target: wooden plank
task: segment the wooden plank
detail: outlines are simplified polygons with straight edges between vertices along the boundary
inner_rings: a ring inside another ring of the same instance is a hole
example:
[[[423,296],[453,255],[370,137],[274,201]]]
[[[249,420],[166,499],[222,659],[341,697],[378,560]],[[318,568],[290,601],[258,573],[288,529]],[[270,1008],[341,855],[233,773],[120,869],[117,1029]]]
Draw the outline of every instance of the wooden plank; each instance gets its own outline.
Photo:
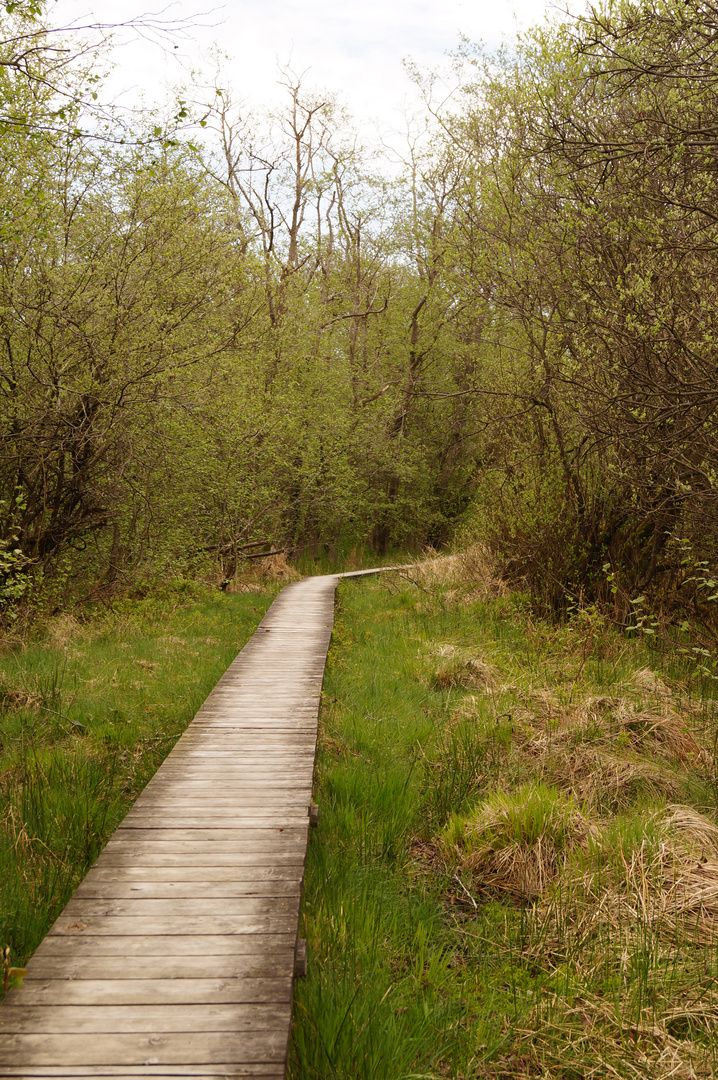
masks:
[[[313,748],[309,750],[302,746],[291,746],[264,748],[260,746],[248,748],[243,744],[243,740],[237,738],[235,746],[233,739],[228,737],[223,748],[203,747],[187,744],[178,747],[177,752],[166,759],[174,765],[180,759],[190,764],[194,762],[205,763],[214,762],[234,764],[238,762],[255,765],[261,762],[274,769],[278,764],[288,763],[290,767],[294,764],[304,768],[312,766],[315,756]]]
[[[278,1065],[255,1063],[238,1063],[226,1065],[221,1063],[215,1063],[211,1065],[185,1065],[175,1064],[168,1067],[172,1071],[166,1071],[160,1066],[105,1065],[60,1067],[56,1066],[24,1066],[19,1068],[14,1066],[0,1065],[0,1076],[20,1076],[30,1078],[77,1077],[152,1077],[156,1080],[174,1080],[178,1077],[200,1077],[204,1080],[224,1080],[228,1077],[260,1077],[264,1080],[284,1080],[284,1069],[278,1072]]]
[[[292,888],[300,886],[302,878],[301,869],[295,866],[256,866],[216,866],[212,865],[167,867],[163,866],[136,867],[132,866],[117,867],[107,865],[103,858],[89,871],[78,891],[88,884],[92,887],[96,884],[122,882],[131,887],[135,883],[150,886],[154,883],[178,883],[206,885],[210,887],[214,884],[233,883],[241,888],[255,886],[260,889],[267,885],[285,883]]]
[[[311,792],[312,782],[310,775],[303,775],[299,773],[295,775],[277,774],[267,770],[244,773],[240,768],[225,770],[217,779],[216,770],[195,768],[186,770],[173,766],[166,769],[165,776],[166,780],[183,780],[190,783],[196,780],[202,781],[206,784],[211,784],[214,777],[219,783],[240,785],[248,791],[258,788],[265,788],[268,792],[273,787],[278,792],[295,788],[302,792]]]
[[[298,897],[278,897],[188,898],[155,899],[138,896],[127,899],[105,899],[73,897],[64,910],[64,918],[85,920],[99,916],[112,917],[152,918],[205,917],[209,919],[242,917],[278,917],[298,913]]]
[[[80,1008],[66,1004],[9,1008],[0,1012],[0,1034],[32,1034],[72,1032],[78,1034],[112,1032],[116,1033],[193,1032],[255,1032],[287,1029],[291,1019],[291,1005],[288,992],[282,1004],[249,1003],[213,1005],[195,1002],[189,1005],[175,1004],[164,1006],[152,1002],[139,1005],[104,1005],[85,1004]]]
[[[204,758],[187,753],[166,759],[167,775],[180,771],[189,778],[204,776],[229,779],[240,777],[244,779],[251,776],[266,777],[273,780],[279,777],[290,781],[298,779],[311,782],[313,776],[314,764],[313,760],[305,763],[289,759],[273,760],[267,756],[255,759],[248,757],[245,761],[237,750],[223,759],[208,757]]]
[[[121,843],[127,841],[138,843],[145,841],[155,843],[180,843],[200,840],[202,844],[219,844],[224,846],[231,844],[255,843],[266,845],[268,850],[277,847],[285,849],[292,846],[301,847],[306,841],[306,834],[309,827],[308,822],[306,826],[299,828],[289,827],[285,828],[277,827],[243,829],[231,824],[224,828],[176,828],[161,825],[157,828],[135,828],[122,826],[115,831],[112,842]]]
[[[269,761],[293,759],[304,764],[314,759],[314,747],[307,746],[307,733],[303,732],[300,739],[292,739],[291,733],[287,733],[286,741],[268,747],[261,745],[260,734],[255,745],[247,746],[243,733],[237,733],[228,727],[211,733],[212,742],[224,742],[222,748],[213,746],[201,747],[194,739],[183,744],[177,744],[177,752],[172,751],[172,758],[168,754],[167,761],[173,761],[182,756],[193,755],[199,757],[201,755],[227,759],[251,760],[260,756]],[[316,731],[311,736],[316,737]]]
[[[171,818],[172,814],[188,816],[204,815],[208,818],[241,819],[243,828],[255,818],[261,823],[252,828],[300,829],[305,826],[311,803],[311,797],[302,797],[300,802],[285,807],[276,796],[273,803],[268,791],[264,795],[264,802],[259,801],[242,805],[233,805],[229,799],[222,802],[215,802],[205,799],[201,801],[194,799],[183,800],[179,805],[165,798],[153,800],[148,799],[131,810],[125,818],[122,824],[125,828],[134,827],[126,823],[149,817],[154,821],[158,818]]]
[[[273,795],[275,801],[284,805],[290,805],[294,802],[305,803],[310,796],[311,786],[306,782],[286,784],[274,783],[270,781],[245,783],[238,777],[229,778],[221,776],[210,778],[201,777],[194,779],[184,778],[180,775],[172,775],[168,772],[158,781],[145,789],[146,797],[153,797],[158,792],[171,792],[182,791],[186,797],[201,797],[205,794],[227,797],[234,795],[247,801],[258,797],[264,799]]]
[[[293,969],[294,947],[289,946],[270,953],[243,955],[177,955],[170,953],[162,956],[140,955],[130,958],[123,954],[112,956],[86,956],[81,953],[59,956],[35,954],[28,963],[27,983],[33,980],[128,980],[155,979],[160,968],[164,979],[185,979],[206,978],[210,972],[213,977],[225,979],[289,978]]]
[[[267,830],[288,831],[307,822],[309,816],[307,807],[302,815],[292,814],[283,815],[279,813],[271,816],[259,816],[255,810],[247,811],[236,810],[234,814],[216,814],[212,811],[190,813],[184,812],[159,811],[154,816],[150,811],[138,812],[128,816],[123,823],[123,828],[140,830],[157,829],[166,830],[170,820],[175,828],[186,830],[204,830],[233,829],[240,826],[242,830]]]
[[[267,956],[294,955],[296,940],[296,930],[293,926],[291,931],[283,934],[245,934],[203,935],[200,941],[190,934],[154,935],[145,934],[140,937],[79,935],[67,936],[48,934],[32,957],[74,957],[81,956],[134,958],[138,956],[147,957],[220,956],[254,956],[261,958]]]
[[[296,786],[296,781],[311,782],[313,771],[313,765],[303,766],[291,766],[287,765],[273,766],[268,762],[253,763],[248,761],[246,765],[234,758],[220,768],[210,762],[188,761],[180,758],[172,759],[168,757],[163,764],[164,775],[182,775],[190,779],[204,777],[210,780],[221,776],[224,779],[240,779],[244,781],[252,777],[265,778],[270,781],[280,781],[278,788]]]
[[[203,851],[213,859],[216,854],[247,854],[266,853],[269,862],[274,862],[275,856],[296,854],[301,856],[305,852],[306,840],[302,837],[277,835],[271,830],[249,830],[243,838],[239,830],[227,829],[227,839],[223,839],[219,834],[222,830],[214,830],[215,836],[205,839],[202,829],[181,830],[182,836],[169,838],[166,834],[169,830],[151,829],[124,830],[122,836],[108,842],[107,854],[118,854],[130,851],[145,852],[153,850],[158,854],[169,853],[177,854]]]
[[[212,881],[200,880],[190,881],[176,880],[176,873],[173,880],[163,882],[134,880],[128,881],[124,875],[119,879],[104,881],[88,876],[74,894],[74,900],[90,900],[151,899],[155,900],[176,899],[204,899],[271,898],[300,897],[301,882],[298,876],[291,880],[267,879],[260,881]]]
[[[102,916],[79,918],[60,915],[51,929],[50,934],[61,936],[128,936],[135,937],[159,935],[194,935],[201,937],[206,935],[263,934],[291,933],[296,927],[297,920],[290,913],[273,916],[243,916],[237,915],[230,917],[215,916],[211,918],[178,916],[173,918],[118,916]],[[201,948],[201,941],[196,946]]]
[[[166,1007],[194,1005],[243,1004],[281,1004],[287,1009],[292,1001],[292,977],[288,974],[283,978],[139,978],[136,982],[130,978],[112,978],[69,980],[30,980],[23,995],[9,994],[0,1011],[1,1030],[16,1031],[18,1022],[16,1014],[22,1015],[26,1008],[35,1007],[109,1008],[115,1005],[162,1005]],[[189,1025],[185,1030],[207,1030]],[[67,1026],[56,1030],[70,1030]]]
[[[73,1034],[18,1035],[8,1034],[2,1038],[3,1064],[53,1065],[60,1061],[67,1065],[84,1065],[105,1064],[132,1065],[153,1064],[157,1065],[235,1063],[264,1061],[282,1066],[286,1058],[288,1030],[234,1033],[222,1032],[185,1033],[180,1037],[162,1033],[148,1035],[107,1033],[100,1039],[97,1035]]]
[[[292,812],[301,817],[307,817],[309,804],[303,796],[299,795],[288,800],[284,799],[278,800],[276,792],[260,791],[253,795],[241,796],[228,794],[224,790],[218,795],[216,790],[209,787],[198,792],[190,790],[191,797],[184,798],[174,797],[172,793],[158,791],[152,795],[144,795],[135,801],[133,808],[137,812],[155,809],[159,812],[175,810],[180,811],[197,808],[203,812],[210,811],[214,814],[230,815],[236,812],[255,809],[264,816]]]
[[[301,814],[311,798],[311,786],[308,781],[286,788],[274,786],[271,781],[254,782],[249,785],[235,777],[216,776],[214,783],[205,779],[187,780],[183,783],[178,783],[168,775],[164,781],[142,794],[142,801],[137,803],[137,812],[151,804],[155,806],[173,802],[175,794],[182,805],[202,799],[202,808],[206,809],[206,797],[214,798],[218,805],[227,804],[231,798],[236,807],[259,805],[274,813],[293,811]]]
[[[232,867],[266,866],[303,867],[306,855],[304,848],[292,851],[274,851],[270,854],[264,849],[256,851],[225,851],[214,847],[210,853],[203,845],[180,845],[179,850],[173,851],[160,850],[149,845],[125,844],[115,850],[103,852],[97,864],[106,867],[203,867],[207,866],[219,868]]]

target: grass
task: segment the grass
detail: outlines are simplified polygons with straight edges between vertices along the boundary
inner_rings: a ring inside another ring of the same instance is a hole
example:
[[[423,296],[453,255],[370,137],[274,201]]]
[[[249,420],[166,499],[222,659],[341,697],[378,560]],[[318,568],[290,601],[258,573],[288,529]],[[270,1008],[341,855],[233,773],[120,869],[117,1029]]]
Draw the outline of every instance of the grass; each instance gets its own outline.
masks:
[[[423,1078],[646,1076],[659,1078],[713,1076],[718,1064],[718,812],[713,685],[679,655],[656,652],[646,641],[626,641],[594,615],[557,628],[534,622],[522,596],[507,594],[486,572],[454,565],[342,584],[324,691],[315,795],[321,823],[310,840],[301,932],[309,941],[308,977],[297,984],[290,1073],[294,1080],[355,1077],[376,1080]]]
[[[228,595],[196,586],[189,594],[173,593],[140,601],[123,601],[82,624],[66,614],[49,621],[40,640],[0,652],[0,947],[10,946],[12,962],[20,966],[35,949],[137,794],[146,784],[222,673],[254,630],[275,593],[274,587],[251,593]]]

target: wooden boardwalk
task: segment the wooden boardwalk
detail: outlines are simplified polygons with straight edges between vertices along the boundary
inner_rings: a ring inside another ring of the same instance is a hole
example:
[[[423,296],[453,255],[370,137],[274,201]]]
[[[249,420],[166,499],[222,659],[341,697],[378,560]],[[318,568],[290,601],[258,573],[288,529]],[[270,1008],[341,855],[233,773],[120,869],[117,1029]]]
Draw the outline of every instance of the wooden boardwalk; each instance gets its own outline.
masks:
[[[307,847],[320,692],[333,621],[336,576],[306,579],[285,588],[121,824],[29,963],[29,973],[20,989],[10,991],[0,1010],[0,1077],[258,1077],[282,1080],[286,1068],[301,888]]]

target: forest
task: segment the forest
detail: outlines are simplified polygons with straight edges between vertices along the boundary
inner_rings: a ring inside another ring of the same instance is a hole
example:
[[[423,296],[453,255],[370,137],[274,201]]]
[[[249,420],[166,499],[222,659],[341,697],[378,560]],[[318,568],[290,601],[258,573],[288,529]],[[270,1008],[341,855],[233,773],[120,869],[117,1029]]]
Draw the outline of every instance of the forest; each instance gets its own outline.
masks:
[[[561,614],[599,602],[625,627],[653,612],[710,626],[718,529],[716,217],[718,6],[698,0],[610,4],[537,28],[497,55],[461,42],[444,77],[413,71],[418,112],[407,128],[405,159],[398,169],[362,140],[335,95],[313,90],[287,68],[283,108],[248,113],[227,87],[231,71],[194,83],[157,115],[122,115],[102,104],[101,49],[53,31],[38,0],[5,3],[0,58],[0,602],[9,620],[22,608],[80,603],[176,576],[230,582],[262,550],[317,554],[366,545],[379,554],[478,539],[496,554],[506,579],[522,582],[541,611]]]

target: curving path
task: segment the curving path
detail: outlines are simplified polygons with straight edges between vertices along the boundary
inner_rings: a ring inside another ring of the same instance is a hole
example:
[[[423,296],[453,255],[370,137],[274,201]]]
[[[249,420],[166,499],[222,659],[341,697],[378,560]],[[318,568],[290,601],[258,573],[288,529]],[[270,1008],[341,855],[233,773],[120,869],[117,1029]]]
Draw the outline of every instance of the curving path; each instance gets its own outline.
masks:
[[[360,573],[303,579],[282,589],[254,635],[213,690],[182,737],[133,806],[31,960],[23,987],[10,992],[0,1010],[0,1077],[256,1077],[283,1080],[287,1058],[294,972],[302,967],[301,944],[297,942],[300,897],[307,848],[320,695],[332,624],[337,578],[364,575]]]

